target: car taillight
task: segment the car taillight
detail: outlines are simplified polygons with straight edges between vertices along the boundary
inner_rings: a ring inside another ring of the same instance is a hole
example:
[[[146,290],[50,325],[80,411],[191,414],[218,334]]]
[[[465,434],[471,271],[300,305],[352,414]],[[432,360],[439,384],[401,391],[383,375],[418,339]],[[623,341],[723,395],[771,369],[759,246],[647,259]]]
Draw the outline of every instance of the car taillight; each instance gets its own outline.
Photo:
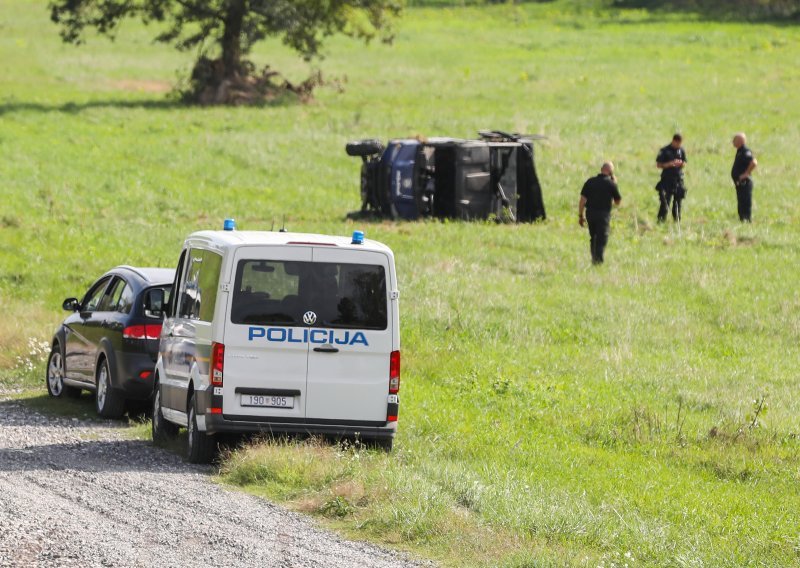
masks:
[[[224,358],[224,344],[212,342],[211,367],[210,379],[212,384],[219,386],[223,384]]]
[[[134,325],[124,328],[123,333],[123,338],[130,339],[145,339],[146,334],[145,325]]]
[[[145,327],[145,334],[147,339],[159,339],[161,332],[162,328],[162,324],[146,324]]]
[[[124,328],[123,333],[123,338],[139,340],[150,339],[159,339],[162,326],[161,324],[149,324],[145,325],[134,325]]]
[[[389,394],[396,394],[399,392],[400,384],[400,351],[393,351],[390,356],[389,385]]]

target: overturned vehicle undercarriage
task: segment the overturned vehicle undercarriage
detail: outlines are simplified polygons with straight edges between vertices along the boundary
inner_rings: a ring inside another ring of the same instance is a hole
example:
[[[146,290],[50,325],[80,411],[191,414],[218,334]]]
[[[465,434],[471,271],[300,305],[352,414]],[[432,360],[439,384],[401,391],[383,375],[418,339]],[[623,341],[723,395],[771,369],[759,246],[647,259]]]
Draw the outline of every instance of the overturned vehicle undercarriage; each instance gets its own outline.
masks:
[[[386,146],[374,139],[349,142],[346,146],[347,155],[362,157],[361,180],[362,214],[371,214],[394,219],[415,219],[430,217],[472,220],[493,219],[512,222],[532,222],[546,218],[541,188],[535,168],[533,137],[494,131],[479,131],[480,139],[470,140],[443,138],[390,140]]]

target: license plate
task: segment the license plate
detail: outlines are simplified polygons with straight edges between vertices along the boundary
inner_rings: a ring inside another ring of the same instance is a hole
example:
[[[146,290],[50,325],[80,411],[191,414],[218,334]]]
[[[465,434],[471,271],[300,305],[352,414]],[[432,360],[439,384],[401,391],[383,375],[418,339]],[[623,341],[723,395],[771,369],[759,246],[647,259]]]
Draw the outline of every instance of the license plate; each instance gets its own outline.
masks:
[[[242,395],[241,402],[241,406],[262,407],[287,408],[294,408],[294,396],[279,396],[257,395]]]

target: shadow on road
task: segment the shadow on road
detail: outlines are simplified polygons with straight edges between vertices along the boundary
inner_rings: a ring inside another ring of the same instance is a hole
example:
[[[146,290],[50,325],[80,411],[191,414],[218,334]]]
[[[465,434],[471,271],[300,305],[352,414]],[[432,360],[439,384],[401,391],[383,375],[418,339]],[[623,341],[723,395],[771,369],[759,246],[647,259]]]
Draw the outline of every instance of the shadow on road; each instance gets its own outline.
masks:
[[[195,468],[199,471],[207,471],[208,467],[194,466],[186,463],[175,453],[154,446],[150,441],[138,440],[83,440],[85,441],[35,445],[23,448],[0,448],[0,472],[11,472],[52,471],[65,470],[87,472],[136,472],[185,473],[188,468]]]
[[[104,419],[97,415],[94,404],[94,393],[83,392],[79,398],[71,398],[65,397],[56,399],[43,392],[39,394],[35,394],[22,398],[6,400],[0,400],[0,414],[2,414],[2,407],[10,405],[21,405],[32,410],[60,417],[76,418],[80,420],[90,420],[98,426],[122,428],[128,427],[136,423],[140,423],[149,419],[148,412],[150,408],[150,401],[132,402],[128,403],[125,416],[121,420]]]

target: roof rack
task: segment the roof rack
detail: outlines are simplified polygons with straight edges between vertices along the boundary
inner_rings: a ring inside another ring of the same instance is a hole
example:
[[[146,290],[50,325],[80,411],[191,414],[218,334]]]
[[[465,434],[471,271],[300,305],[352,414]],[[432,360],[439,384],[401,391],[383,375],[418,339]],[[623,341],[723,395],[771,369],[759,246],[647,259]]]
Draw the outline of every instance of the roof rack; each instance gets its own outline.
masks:
[[[138,269],[134,267],[127,265],[120,265],[115,268],[118,269],[125,269],[130,271],[134,273],[144,280],[149,282],[149,278],[142,272]]]

